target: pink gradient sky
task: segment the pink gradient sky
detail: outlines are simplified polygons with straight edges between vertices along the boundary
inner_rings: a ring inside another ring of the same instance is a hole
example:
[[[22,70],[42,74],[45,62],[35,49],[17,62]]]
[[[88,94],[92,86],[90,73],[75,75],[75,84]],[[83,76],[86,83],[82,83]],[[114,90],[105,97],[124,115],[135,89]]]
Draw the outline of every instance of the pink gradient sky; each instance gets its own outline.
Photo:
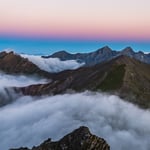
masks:
[[[96,39],[105,39],[111,40],[109,39],[118,40],[116,39],[125,40],[150,40],[150,0],[0,0],[0,35],[16,35],[24,37],[50,37],[61,38]]]

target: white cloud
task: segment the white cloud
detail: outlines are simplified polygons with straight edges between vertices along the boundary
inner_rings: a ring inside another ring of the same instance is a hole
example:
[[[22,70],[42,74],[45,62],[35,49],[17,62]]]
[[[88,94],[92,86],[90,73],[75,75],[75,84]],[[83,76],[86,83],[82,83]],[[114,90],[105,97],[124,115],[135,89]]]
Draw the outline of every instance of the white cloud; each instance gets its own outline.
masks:
[[[0,109],[0,143],[1,149],[6,150],[11,147],[29,146],[38,145],[44,140],[50,137],[55,140],[60,138],[74,129],[82,125],[88,126],[93,133],[97,135],[106,139],[110,145],[112,150],[150,150],[150,125],[150,110],[142,110],[131,104],[123,101],[116,96],[110,95],[106,95],[99,93],[83,92],[85,93],[81,93],[60,95],[42,98],[36,101],[35,98],[29,97],[23,97],[19,99],[14,103],[1,108]]]
[[[144,51],[144,54],[149,54],[150,52],[148,52]]]
[[[21,54],[22,57],[27,58],[33,63],[39,67],[40,69],[50,72],[59,72],[65,70],[71,70],[71,69],[73,70],[78,68],[84,65],[84,63],[79,63],[75,60],[73,60],[61,61],[60,59],[56,58],[43,58],[40,56],[31,55]]]
[[[18,87],[26,86],[30,85],[43,83],[43,84],[48,82],[48,80],[43,78],[41,78],[37,76],[32,76],[28,75],[30,76],[20,75],[11,75],[3,73],[0,73],[0,87],[15,87],[13,86]]]
[[[10,87],[20,87],[27,86],[35,84],[43,84],[51,81],[37,76],[33,76],[17,75],[9,75],[4,73],[0,73],[0,106],[2,106],[11,102],[15,100],[19,95],[15,93],[13,89]]]

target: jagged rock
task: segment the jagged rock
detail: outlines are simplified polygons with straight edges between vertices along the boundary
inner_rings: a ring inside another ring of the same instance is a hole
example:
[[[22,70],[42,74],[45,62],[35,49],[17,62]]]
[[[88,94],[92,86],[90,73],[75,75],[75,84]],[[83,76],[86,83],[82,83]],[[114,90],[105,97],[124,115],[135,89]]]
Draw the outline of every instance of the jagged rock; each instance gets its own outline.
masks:
[[[56,142],[52,142],[51,139],[49,139],[44,142],[40,145],[36,147],[34,146],[31,150],[110,150],[110,148],[109,146],[104,139],[98,137],[94,135],[92,135],[87,127],[82,126],[82,127],[79,128],[75,130],[71,133],[63,137],[63,138]],[[13,150],[29,150],[31,149],[25,148],[21,148],[17,149],[10,149]]]

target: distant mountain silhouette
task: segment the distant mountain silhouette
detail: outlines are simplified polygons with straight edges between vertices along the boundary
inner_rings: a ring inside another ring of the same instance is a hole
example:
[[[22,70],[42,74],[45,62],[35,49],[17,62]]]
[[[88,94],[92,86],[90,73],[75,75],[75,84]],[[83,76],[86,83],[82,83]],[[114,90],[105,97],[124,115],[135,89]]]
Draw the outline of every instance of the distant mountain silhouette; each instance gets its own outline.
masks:
[[[134,58],[143,62],[150,64],[150,54],[144,54],[142,51],[136,52],[135,53],[131,47],[127,47],[121,51],[115,51],[108,47],[109,46],[104,46],[106,47],[101,48],[96,51],[88,53],[81,53],[71,54],[65,51],[60,51],[53,54],[49,56],[41,56],[44,58],[60,58],[62,60],[76,60],[80,62],[85,62],[86,66],[90,66],[103,62],[110,60],[121,55],[130,56],[128,57]]]

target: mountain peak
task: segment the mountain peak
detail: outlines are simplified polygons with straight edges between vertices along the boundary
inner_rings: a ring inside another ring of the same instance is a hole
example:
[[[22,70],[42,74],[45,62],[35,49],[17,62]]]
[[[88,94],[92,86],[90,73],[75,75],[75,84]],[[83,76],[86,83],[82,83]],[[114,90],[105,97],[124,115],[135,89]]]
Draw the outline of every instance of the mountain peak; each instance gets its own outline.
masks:
[[[68,59],[74,54],[71,54],[64,50],[56,52],[49,56],[41,56],[44,58],[58,58],[62,60],[66,60],[66,57]]]
[[[130,53],[134,53],[133,49],[131,47],[127,47],[122,50],[123,53],[128,53],[126,54]]]
[[[112,50],[110,47],[106,46],[103,47],[97,50],[98,51],[107,52],[111,52]]]
[[[62,51],[59,51],[59,53],[66,54],[70,54],[66,51],[64,50],[60,50]]]
[[[103,49],[110,49],[111,51],[111,48],[110,47],[106,45],[106,46],[103,47]]]
[[[130,47],[129,46],[125,48],[121,51],[117,51],[113,50],[109,47],[107,46],[103,46],[105,47],[100,48],[93,52],[85,53],[81,53],[71,54],[65,51],[60,51],[53,54],[49,56],[45,57],[46,58],[59,58],[59,59],[64,61],[65,60],[76,60],[80,62],[84,62],[86,66],[91,66],[99,63],[108,61],[120,55],[124,55],[128,56],[132,58],[134,58],[143,62],[150,64],[150,54],[145,54],[133,52],[135,51]]]
[[[91,134],[88,128],[83,126],[75,130],[69,134],[65,136],[60,140],[55,142],[52,142],[51,139],[49,139],[45,141],[39,146],[35,147],[35,146],[31,149],[34,150],[92,150],[96,149],[103,150],[110,150],[110,146],[107,144],[105,140],[96,136]],[[27,148],[20,148],[18,149],[10,149],[13,150],[31,150]]]
[[[62,50],[61,51],[54,53],[53,56],[56,55],[69,55],[71,53],[66,52],[68,51]]]

